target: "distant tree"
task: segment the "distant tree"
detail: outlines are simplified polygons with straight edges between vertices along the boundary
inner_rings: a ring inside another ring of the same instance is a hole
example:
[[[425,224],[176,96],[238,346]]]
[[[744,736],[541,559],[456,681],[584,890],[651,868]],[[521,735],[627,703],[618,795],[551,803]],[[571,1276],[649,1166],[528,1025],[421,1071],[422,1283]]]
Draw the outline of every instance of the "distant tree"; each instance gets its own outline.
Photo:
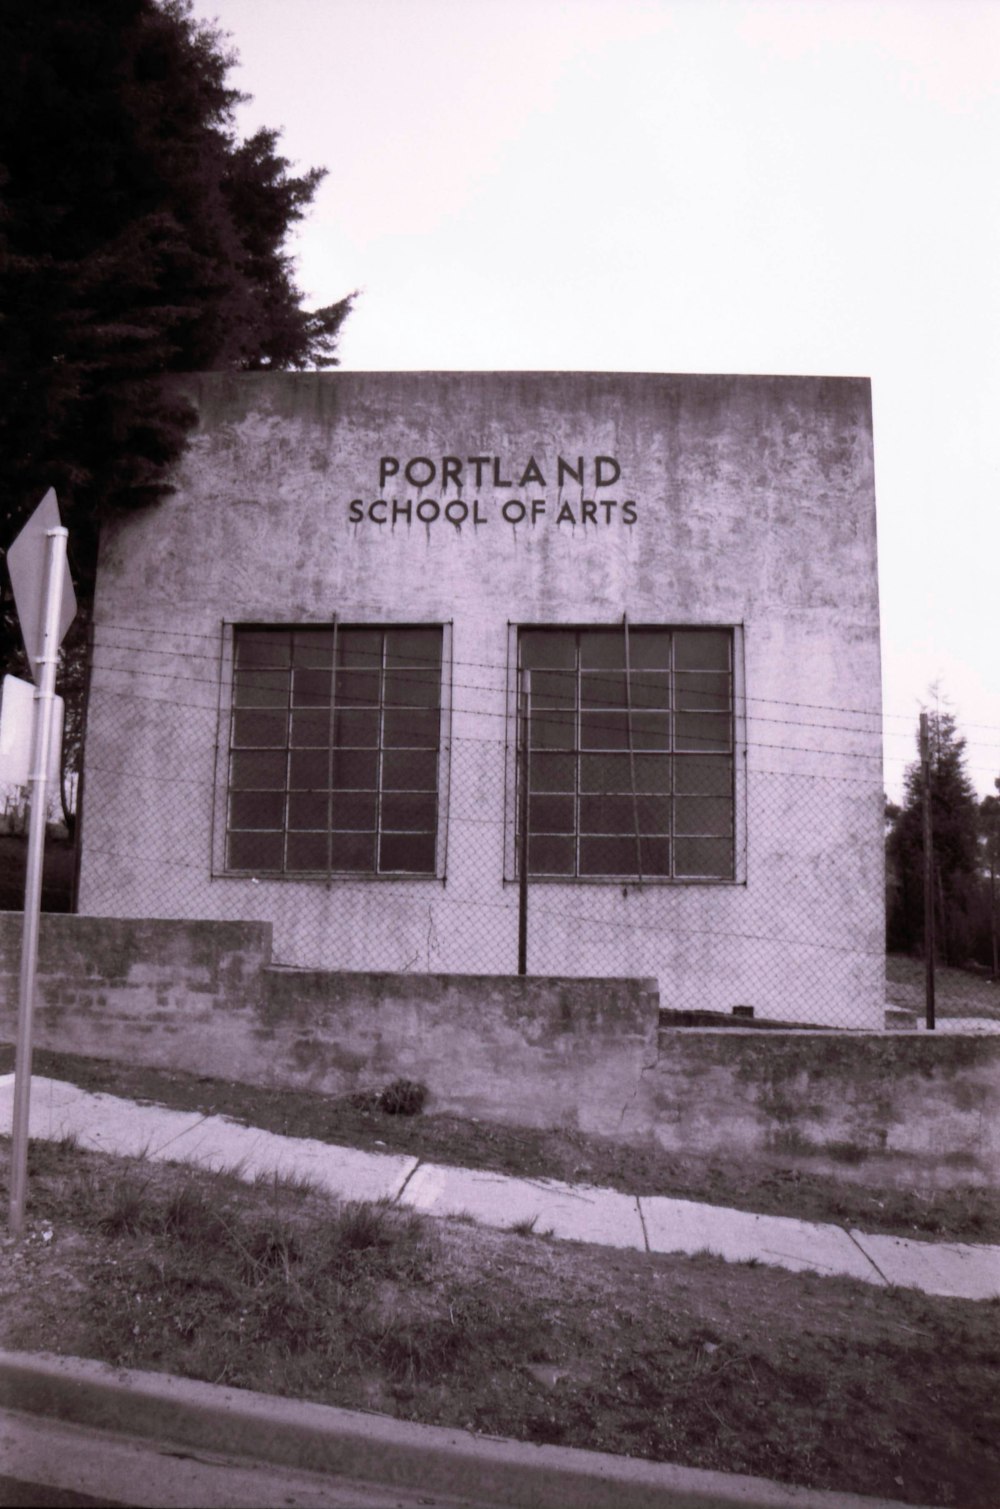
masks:
[[[218,32],[193,20],[186,0],[7,0],[0,11],[0,551],[4,551],[47,488],[54,485],[71,538],[71,565],[84,604],[92,583],[100,519],[114,511],[146,506],[162,497],[194,416],[163,379],[177,371],[325,367],[336,364],[336,341],[352,299],[306,311],[284,245],[289,232],[307,211],[325,170],[293,174],[271,129],[238,141],[233,116],[241,97],[226,81],[234,59]],[[0,656],[8,667],[18,638],[4,571]]]
[[[982,862],[985,875],[985,906],[989,939],[989,963],[994,978],[1000,978],[1000,796],[988,795],[982,799],[979,807]],[[995,789],[1000,793],[1000,776],[994,780]]]
[[[979,809],[976,793],[965,767],[965,739],[959,735],[954,716],[937,708],[928,714],[935,907],[938,951],[947,964],[961,964],[971,955],[974,940],[977,897],[980,876]],[[888,894],[887,947],[912,952],[923,948],[924,933],[923,796],[920,758],[906,769],[904,801],[892,821],[887,840],[887,867],[892,879]]]

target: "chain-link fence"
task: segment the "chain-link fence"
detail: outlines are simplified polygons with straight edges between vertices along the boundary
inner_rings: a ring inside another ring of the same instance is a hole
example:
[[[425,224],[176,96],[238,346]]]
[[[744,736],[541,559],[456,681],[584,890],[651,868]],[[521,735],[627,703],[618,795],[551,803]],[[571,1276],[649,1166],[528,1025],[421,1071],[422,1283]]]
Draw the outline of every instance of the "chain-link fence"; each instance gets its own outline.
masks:
[[[865,710],[794,705],[742,696],[726,631],[642,631],[509,629],[507,655],[465,656],[449,626],[222,627],[215,635],[104,625],[94,635],[85,761],[79,910],[92,915],[254,920],[271,923],[276,964],[343,971],[655,977],[668,1021],[760,1021],[872,1030],[886,1023],[882,719]],[[986,752],[1000,770],[1000,746]]]

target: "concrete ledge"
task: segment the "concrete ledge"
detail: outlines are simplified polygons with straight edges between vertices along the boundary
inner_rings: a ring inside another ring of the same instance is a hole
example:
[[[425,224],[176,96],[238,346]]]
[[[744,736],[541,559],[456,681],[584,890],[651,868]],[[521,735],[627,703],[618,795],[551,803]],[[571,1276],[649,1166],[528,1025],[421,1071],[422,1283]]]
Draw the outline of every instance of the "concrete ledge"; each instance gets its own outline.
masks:
[[[712,1472],[554,1446],[534,1446],[457,1430],[227,1388],[169,1375],[114,1368],[91,1360],[51,1355],[0,1352],[0,1407],[33,1416],[44,1416],[132,1438],[140,1437],[222,1456],[352,1479],[389,1488],[419,1488],[424,1495],[447,1495],[474,1506],[516,1509],[608,1509],[770,1509],[904,1509],[896,1501],[786,1486],[760,1478]]]

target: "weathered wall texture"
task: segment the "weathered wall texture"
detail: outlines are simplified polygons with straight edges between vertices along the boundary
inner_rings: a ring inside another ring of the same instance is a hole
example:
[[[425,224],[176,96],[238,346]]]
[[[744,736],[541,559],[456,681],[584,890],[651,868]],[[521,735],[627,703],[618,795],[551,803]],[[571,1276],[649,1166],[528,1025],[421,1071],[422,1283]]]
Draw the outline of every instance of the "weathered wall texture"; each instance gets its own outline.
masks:
[[[438,1109],[526,1125],[561,1125],[618,1136],[637,1097],[643,1069],[656,1058],[657,1000],[654,981],[319,973],[268,968],[270,928],[260,925],[121,921],[46,915],[42,921],[35,1040],[42,1047],[226,1077],[252,1084],[289,1086],[340,1095],[408,1078],[428,1084]],[[16,1030],[20,914],[0,913],[0,1033],[12,1039]]]
[[[645,1077],[645,1115],[659,1144],[666,1149],[712,1152],[738,1159],[742,1150],[836,1172],[841,1178],[919,1184],[982,1182],[1000,1185],[1000,1039],[988,1036],[902,1033],[760,1032],[730,1028],[663,1031],[655,1073]]]
[[[269,968],[269,927],[258,925],[148,922],[49,915],[42,922],[36,1042],[42,1047],[336,1095],[385,1086],[400,1076],[422,1082],[430,1089],[428,1109],[512,1124],[570,1128],[736,1160],[748,1154],[855,1178],[914,1185],[956,1182],[1000,1183],[1000,1037],[919,1034],[657,1029],[658,1001],[652,981],[342,974]],[[16,1023],[20,917],[0,913],[0,1035],[12,1039]]]
[[[91,914],[255,920],[273,924],[276,957],[285,963],[352,971],[513,974],[517,959],[517,888],[504,882],[505,787],[509,786],[508,623],[649,623],[740,626],[745,659],[746,758],[740,758],[740,884],[643,885],[548,882],[532,886],[528,968],[533,975],[655,976],[665,1005],[678,1009],[753,1007],[760,1017],[880,1027],[883,999],[880,683],[870,386],[862,379],[557,374],[341,373],[211,376],[187,384],[201,417],[172,499],[108,526],[104,536],[95,617],[95,663],[86,748],[81,910]],[[452,622],[454,679],[446,880],[253,881],[218,874],[218,835],[224,822],[217,740],[226,745],[225,698],[218,668],[229,622],[327,623],[335,612],[344,622]],[[467,471],[460,500],[484,522],[373,522],[372,501],[456,503],[456,488],[379,486],[379,457],[498,456],[505,481],[535,458],[548,486],[503,490]],[[615,507],[579,523],[586,486],[552,486],[556,457],[616,457]],[[533,524],[504,521],[506,501],[540,495],[546,505]]]

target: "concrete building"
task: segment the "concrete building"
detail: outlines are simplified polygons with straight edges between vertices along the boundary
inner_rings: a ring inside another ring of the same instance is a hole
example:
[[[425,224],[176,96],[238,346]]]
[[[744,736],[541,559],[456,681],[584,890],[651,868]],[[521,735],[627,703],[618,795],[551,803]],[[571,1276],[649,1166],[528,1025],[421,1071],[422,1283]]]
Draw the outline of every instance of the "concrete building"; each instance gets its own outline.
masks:
[[[83,802],[80,910],[96,916],[270,920],[279,963],[349,971],[513,974],[518,968],[521,831],[528,845],[526,955],[529,974],[656,976],[663,1006],[856,1027],[881,1026],[883,999],[882,799],[879,641],[870,388],[867,379],[517,373],[211,374],[183,383],[200,416],[168,501],[107,527],[100,556]]]

